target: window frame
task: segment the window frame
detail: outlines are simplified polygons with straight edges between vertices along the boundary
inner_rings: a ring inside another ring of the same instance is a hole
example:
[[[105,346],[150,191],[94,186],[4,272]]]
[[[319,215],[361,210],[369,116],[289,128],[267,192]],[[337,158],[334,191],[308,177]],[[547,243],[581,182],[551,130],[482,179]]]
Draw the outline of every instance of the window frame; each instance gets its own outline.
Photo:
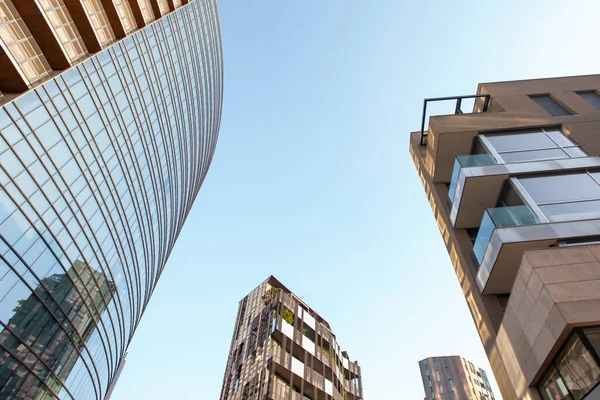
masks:
[[[588,90],[578,91],[576,92],[579,96],[587,102],[595,107],[600,109],[600,95],[599,90],[595,89],[590,89],[592,90]],[[598,101],[598,104],[595,104],[595,103],[582,95],[586,95],[584,94],[594,94]]]
[[[562,102],[557,99],[549,93],[543,93],[539,94],[531,94],[527,96],[543,110],[549,115],[553,118],[557,118],[568,117],[575,115],[577,115],[577,113],[573,111],[570,107],[568,107]],[[548,98],[561,108],[568,114],[560,115],[553,115],[550,110],[545,107],[539,102],[535,100],[537,98]]]
[[[544,394],[542,385],[553,370],[558,375],[565,385],[568,395],[571,400],[575,399],[570,389],[565,383],[566,382],[559,369],[558,362],[559,358],[563,355],[565,351],[575,337],[579,339],[587,352],[589,353],[599,369],[600,369],[600,356],[595,349],[587,337],[585,332],[587,329],[600,328],[600,326],[591,326],[587,327],[578,327],[573,329],[572,331],[564,341],[546,368],[536,384],[535,387],[542,399],[546,398]],[[598,380],[581,399],[583,399],[599,387],[600,387],[600,377]]]
[[[592,174],[600,173],[600,169],[582,169],[584,170],[566,171],[559,173],[531,174],[511,177],[508,179],[527,206],[528,205],[538,217],[541,223],[562,222],[567,222],[565,221],[551,221],[549,217],[544,212],[541,207],[554,205],[587,202],[600,201],[600,197],[596,198],[580,199],[576,200],[546,201],[538,204],[531,195],[521,181],[521,179],[534,178],[550,178],[563,175],[567,175],[584,174],[588,176],[600,187],[600,177],[596,177]]]
[[[507,164],[565,159],[589,157],[591,155],[580,144],[564,132],[561,126],[549,126],[533,129],[490,132],[482,132],[477,135],[478,140],[482,147],[500,164]],[[535,133],[541,133],[553,143],[555,144],[555,147],[542,147],[522,150],[504,151],[499,151],[490,140],[487,136],[509,136],[515,134],[533,134]],[[501,154],[524,153],[543,150],[554,150],[556,149],[560,150],[568,156],[561,158],[554,158],[534,160],[510,161],[506,161]],[[558,131],[563,135],[565,139],[572,143],[571,147],[560,143],[551,136],[550,132]],[[577,148],[581,150],[586,155],[579,157],[572,157],[566,149]],[[474,141],[472,153],[477,146],[477,141]]]

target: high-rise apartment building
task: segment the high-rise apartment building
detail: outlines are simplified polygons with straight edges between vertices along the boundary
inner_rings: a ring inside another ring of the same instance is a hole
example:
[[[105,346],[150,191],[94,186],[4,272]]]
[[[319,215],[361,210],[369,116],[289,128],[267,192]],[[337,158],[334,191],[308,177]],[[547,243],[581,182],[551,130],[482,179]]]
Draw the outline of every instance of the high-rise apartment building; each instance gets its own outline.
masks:
[[[455,98],[455,115],[432,116],[427,127],[424,109],[422,131],[411,133],[410,150],[491,365],[504,399],[597,399],[600,394],[600,221],[600,75],[479,84],[472,113],[462,113],[465,97]],[[437,99],[425,100],[426,106]]]
[[[348,354],[340,349],[336,336],[324,319],[276,279],[271,276],[240,301],[224,378],[220,400],[362,400],[361,370],[357,362],[350,361]]]
[[[219,21],[215,0],[0,0],[0,217],[0,399],[43,399],[84,400],[105,398],[122,367],[127,348],[210,165],[218,134],[222,101],[222,57]]]
[[[444,357],[430,357],[419,361],[420,370],[425,392],[425,400],[429,400],[433,399],[440,400],[495,400],[494,396],[486,374],[484,370],[475,366],[474,364],[460,356],[448,356]]]

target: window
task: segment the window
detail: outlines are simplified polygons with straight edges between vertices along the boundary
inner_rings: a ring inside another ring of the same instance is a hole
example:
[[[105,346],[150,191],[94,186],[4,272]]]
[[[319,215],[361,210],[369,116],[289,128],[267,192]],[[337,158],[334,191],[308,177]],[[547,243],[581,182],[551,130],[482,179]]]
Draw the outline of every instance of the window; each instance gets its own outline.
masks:
[[[549,221],[554,222],[593,219],[600,217],[600,172],[583,172],[568,174],[519,178],[518,181]]]
[[[549,95],[538,95],[534,96],[529,97],[546,111],[553,117],[559,117],[572,115],[573,114],[566,109]]]
[[[600,368],[597,362],[598,355],[590,341],[594,341],[599,329],[593,328],[592,329],[576,330],[569,340],[564,348],[555,359],[543,378],[538,388],[543,399],[546,400],[560,400],[564,399],[579,400],[584,398],[600,381]]]
[[[585,330],[585,334],[590,344],[596,353],[596,354],[600,354],[600,327],[595,327],[597,328],[589,328]]]
[[[600,94],[596,91],[589,91],[585,92],[579,92],[578,94],[590,103],[599,108],[600,108]]]
[[[480,140],[482,140],[496,159],[501,162],[510,163],[571,158],[586,157],[587,153],[575,142],[569,138],[557,128],[546,128],[536,131],[528,131],[493,133],[488,133],[480,135]]]

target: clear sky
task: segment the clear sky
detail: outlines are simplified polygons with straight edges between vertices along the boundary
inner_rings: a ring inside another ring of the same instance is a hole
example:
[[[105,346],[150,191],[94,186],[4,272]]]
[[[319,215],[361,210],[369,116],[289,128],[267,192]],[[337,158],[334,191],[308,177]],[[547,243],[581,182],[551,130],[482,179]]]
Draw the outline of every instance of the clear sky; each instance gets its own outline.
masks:
[[[410,1],[394,0],[220,0],[225,66],[225,94],[222,127],[213,164],[131,345],[127,363],[111,400],[218,399],[239,300],[272,273],[330,322],[343,348],[362,366],[365,400],[423,399],[423,391],[417,361],[428,356],[460,354],[492,373],[408,151],[409,132],[419,130],[423,98],[474,93],[479,82],[600,73],[598,44],[600,4],[597,0]]]

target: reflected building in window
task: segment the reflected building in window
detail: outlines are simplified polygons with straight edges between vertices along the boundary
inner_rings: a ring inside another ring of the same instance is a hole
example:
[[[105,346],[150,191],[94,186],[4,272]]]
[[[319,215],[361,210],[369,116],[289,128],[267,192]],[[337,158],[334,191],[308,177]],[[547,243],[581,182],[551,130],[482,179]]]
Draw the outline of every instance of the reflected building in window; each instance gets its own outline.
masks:
[[[275,278],[271,276],[240,301],[221,393],[220,400],[279,400],[300,399],[323,400],[358,400],[363,398],[361,371],[357,361],[351,362],[347,352],[341,350],[335,335],[326,321]]]
[[[208,172],[218,137],[222,103],[223,69],[220,28],[216,0],[0,0],[0,279],[0,399],[103,400],[111,393],[133,336],[185,220]]]
[[[464,293],[504,399],[600,399],[600,357],[598,352],[600,317],[600,164],[600,75],[586,76],[480,84],[476,95],[453,98],[450,115],[430,116],[428,127],[426,111],[422,117],[422,130],[411,134],[410,150]],[[449,99],[426,99],[425,108],[433,102]]]
[[[419,361],[419,366],[425,392],[425,400],[460,400],[464,399],[481,400],[493,400],[495,399],[485,371],[462,357],[458,356],[447,356],[443,357],[430,357]]]
[[[102,273],[94,270],[82,261],[76,261],[66,274],[53,274],[43,279],[28,298],[19,300],[7,324],[2,323],[3,329],[0,333],[0,399],[17,398],[52,399],[60,390],[61,384],[70,374],[83,349],[82,343],[87,343],[100,321],[100,317],[112,300],[115,292],[115,285]],[[35,363],[31,363],[34,374],[18,374],[19,364],[13,359],[34,360],[34,348],[42,355]],[[43,306],[47,303],[54,303],[54,308],[50,310]],[[71,341],[72,335],[77,339]]]

